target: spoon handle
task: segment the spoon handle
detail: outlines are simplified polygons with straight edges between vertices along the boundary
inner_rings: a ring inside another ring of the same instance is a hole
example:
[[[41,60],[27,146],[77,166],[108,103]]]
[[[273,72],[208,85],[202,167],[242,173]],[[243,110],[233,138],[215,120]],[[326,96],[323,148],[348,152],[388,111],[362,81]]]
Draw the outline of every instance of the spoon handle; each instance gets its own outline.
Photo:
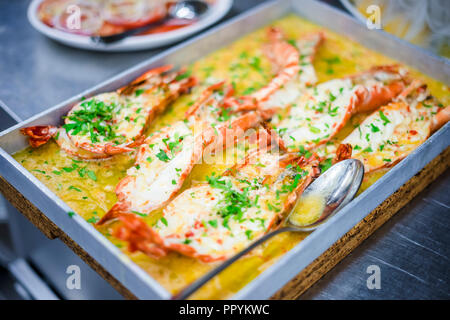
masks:
[[[101,43],[108,44],[117,42],[122,40],[130,36],[135,35],[148,30],[152,28],[160,26],[164,24],[168,19],[168,17],[166,17],[162,19],[144,26],[125,31],[124,32],[111,35],[107,36],[93,36],[92,35],[91,40],[96,43]]]
[[[236,261],[241,257],[247,253],[267,240],[280,233],[290,231],[298,231],[298,229],[290,227],[284,227],[266,234],[262,237],[254,242],[246,248],[227,260],[216,268],[210,271],[202,277],[198,279],[181,291],[172,297],[172,300],[183,300],[187,298],[204,285],[215,276],[220,273],[225,269]]]

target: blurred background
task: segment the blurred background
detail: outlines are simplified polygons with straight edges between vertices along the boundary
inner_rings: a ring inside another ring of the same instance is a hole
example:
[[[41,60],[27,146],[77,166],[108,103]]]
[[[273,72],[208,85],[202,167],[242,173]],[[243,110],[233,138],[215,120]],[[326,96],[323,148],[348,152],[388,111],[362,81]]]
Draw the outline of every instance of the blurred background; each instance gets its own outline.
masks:
[[[364,22],[368,18],[373,20],[377,10],[374,6],[379,8],[380,21],[383,30],[414,44],[422,47],[446,58],[450,58],[450,3],[446,0],[342,0],[341,2],[355,17]]]
[[[450,235],[450,200],[448,196],[450,179],[448,171],[380,229],[302,296],[301,299],[449,299],[450,277],[448,270]],[[51,40],[34,30],[27,18],[27,9],[31,1],[23,0],[0,0],[0,131],[12,125],[91,87],[169,47],[127,53],[87,51],[70,47]],[[48,240],[4,199],[0,196],[0,299],[122,299],[118,293],[59,240]],[[387,31],[443,56],[449,57],[449,4],[447,0],[409,1],[356,0],[350,1],[326,0],[325,2],[354,16],[363,23],[371,14],[367,13],[367,7],[373,4],[379,5],[383,24]],[[383,273],[382,290],[368,290],[366,286],[366,267],[372,264],[380,265]],[[66,268],[70,265],[79,265],[82,271],[82,290],[69,290],[66,286]],[[264,2],[263,0],[236,0],[229,11],[216,25]]]

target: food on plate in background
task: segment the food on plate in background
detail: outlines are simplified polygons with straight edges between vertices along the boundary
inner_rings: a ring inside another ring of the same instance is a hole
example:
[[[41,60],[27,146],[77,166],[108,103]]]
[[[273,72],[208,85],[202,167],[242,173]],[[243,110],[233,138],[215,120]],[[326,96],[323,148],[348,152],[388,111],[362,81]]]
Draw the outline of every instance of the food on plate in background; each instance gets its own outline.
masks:
[[[67,32],[81,35],[92,36],[107,36],[123,32],[132,29],[144,26],[151,23],[159,21],[165,17],[170,6],[174,5],[179,0],[154,0],[150,1],[144,0],[93,0],[89,1],[83,0],[45,0],[38,6],[38,16],[41,21],[50,27]],[[162,25],[141,33],[146,34],[164,32],[184,27],[196,22],[195,20],[171,19]],[[207,1],[211,3],[215,1]]]

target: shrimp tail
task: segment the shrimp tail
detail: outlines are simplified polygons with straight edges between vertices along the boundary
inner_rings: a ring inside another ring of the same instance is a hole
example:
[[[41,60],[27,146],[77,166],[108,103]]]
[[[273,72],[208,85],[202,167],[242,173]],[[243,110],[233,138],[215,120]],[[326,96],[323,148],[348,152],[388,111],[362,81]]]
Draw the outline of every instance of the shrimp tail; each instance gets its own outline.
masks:
[[[129,205],[124,202],[119,202],[115,203],[111,209],[95,224],[99,226],[100,226],[105,224],[110,221],[114,220],[118,218],[122,215],[124,214],[128,214],[129,209]]]
[[[406,70],[400,69],[397,65],[375,66],[368,71],[351,77],[354,83],[361,84],[355,92],[356,97],[355,106],[353,112],[356,113],[373,111],[380,106],[384,105],[403,93],[409,82]],[[374,78],[387,83],[382,85],[363,85],[369,81]]]
[[[352,154],[352,145],[350,144],[340,144],[336,151],[336,154],[334,160],[333,158],[333,163],[337,163],[344,160],[349,159],[351,158]]]
[[[168,250],[163,247],[163,243],[158,234],[147,225],[143,219],[132,214],[126,214],[122,213],[117,217],[120,221],[120,225],[113,230],[113,236],[128,243],[128,251],[133,252],[140,251],[152,257],[157,258],[163,257],[167,255]]]
[[[138,86],[156,75],[159,75],[164,73],[172,69],[174,65],[167,65],[152,69],[146,72],[127,85],[118,89],[117,92],[119,94],[125,94],[125,95],[129,94]]]
[[[200,96],[192,106],[187,110],[185,114],[186,118],[188,118],[196,113],[199,108],[211,97],[214,92],[223,88],[225,84],[225,81],[221,81],[210,86],[203,91]]]
[[[54,126],[36,126],[28,127],[20,129],[20,132],[24,135],[29,137],[29,144],[34,148],[36,148],[46,143],[53,137],[57,134],[58,128]]]

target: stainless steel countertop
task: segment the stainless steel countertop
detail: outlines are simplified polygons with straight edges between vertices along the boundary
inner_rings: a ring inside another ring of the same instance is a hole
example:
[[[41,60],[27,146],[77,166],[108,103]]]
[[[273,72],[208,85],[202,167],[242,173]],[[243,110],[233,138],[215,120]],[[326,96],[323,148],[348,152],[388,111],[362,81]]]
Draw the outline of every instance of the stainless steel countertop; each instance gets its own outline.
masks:
[[[429,298],[450,299],[450,270],[449,266],[450,248],[450,172],[448,171],[360,246],[307,292],[301,299],[425,299]],[[18,0],[12,1],[0,0],[0,97],[19,118],[25,119],[90,87],[144,60],[163,49],[129,53],[98,53],[70,48],[48,39],[36,32],[27,21],[26,11],[29,1]],[[368,290],[366,283],[368,276],[367,267],[371,265],[378,265],[381,271],[381,289]],[[242,1],[236,0],[232,9],[225,19],[235,15],[261,2],[261,0],[252,0]],[[330,0],[326,2],[338,3]]]

